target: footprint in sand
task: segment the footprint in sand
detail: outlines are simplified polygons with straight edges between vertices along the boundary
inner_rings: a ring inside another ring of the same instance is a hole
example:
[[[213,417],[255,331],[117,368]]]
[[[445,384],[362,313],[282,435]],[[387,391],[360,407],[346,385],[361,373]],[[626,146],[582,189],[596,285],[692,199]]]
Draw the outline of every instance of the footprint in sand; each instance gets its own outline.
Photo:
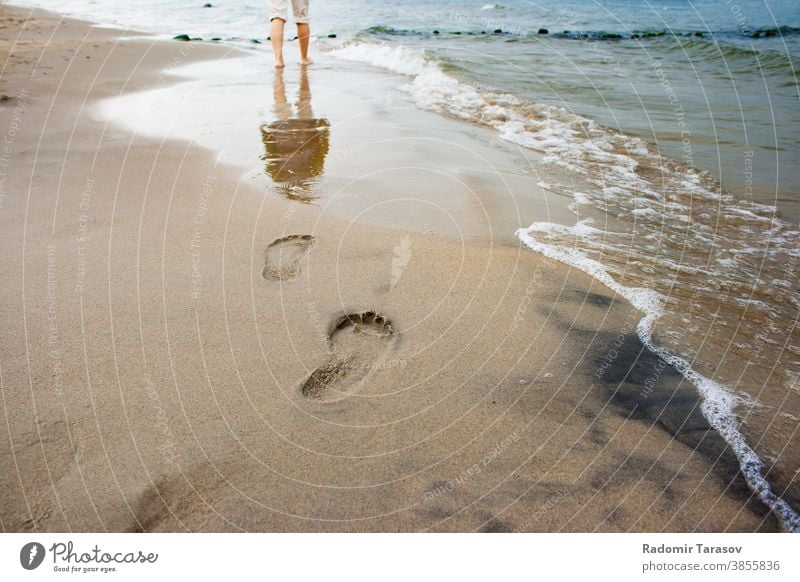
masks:
[[[318,400],[335,400],[355,392],[372,371],[386,366],[385,357],[394,344],[397,337],[390,321],[373,310],[360,313],[345,314],[334,321],[329,339],[333,352],[328,361],[314,371],[303,384],[302,393],[305,397]]]
[[[264,266],[262,274],[264,279],[274,281],[289,281],[294,279],[299,275],[301,268],[301,262],[314,244],[314,237],[310,235],[291,235],[274,240],[264,252]]]

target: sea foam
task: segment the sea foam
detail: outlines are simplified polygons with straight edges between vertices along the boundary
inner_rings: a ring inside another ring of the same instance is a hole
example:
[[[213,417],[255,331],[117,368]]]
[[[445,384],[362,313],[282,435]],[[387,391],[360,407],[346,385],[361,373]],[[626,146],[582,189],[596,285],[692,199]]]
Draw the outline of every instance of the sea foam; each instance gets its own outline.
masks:
[[[790,505],[774,493],[765,475],[764,463],[741,434],[735,408],[751,400],[693,369],[688,360],[653,342],[653,329],[657,320],[666,314],[671,300],[654,288],[671,289],[677,273],[713,282],[723,280],[733,271],[746,281],[759,282],[765,258],[779,268],[782,261],[791,256],[798,231],[775,217],[773,207],[735,201],[705,174],[665,158],[643,140],[612,131],[590,119],[552,105],[525,102],[511,95],[463,82],[444,72],[435,62],[427,59],[424,53],[399,46],[355,42],[331,52],[340,59],[365,63],[411,77],[401,88],[419,107],[495,128],[502,140],[542,153],[541,162],[582,180],[582,191],[569,190],[562,193],[574,200],[570,208],[599,210],[619,228],[619,232],[597,229],[584,219],[571,226],[538,222],[516,233],[529,248],[584,271],[627,299],[644,316],[636,328],[642,343],[674,367],[695,386],[702,398],[702,413],[735,452],[747,484],[775,514],[787,531],[800,531],[800,519]],[[580,241],[584,248],[573,248],[567,244],[547,244],[534,237],[535,232]],[[624,286],[611,273],[636,272],[643,286]],[[697,280],[692,292],[704,289],[709,300],[721,301],[719,289]],[[713,258],[700,268],[686,258],[686,252]],[[604,263],[591,258],[586,249],[602,254]],[[721,226],[712,219],[722,213],[726,220]],[[762,261],[745,262],[747,255]]]
[[[737,456],[742,473],[751,490],[755,492],[761,501],[775,513],[785,530],[791,532],[800,532],[800,518],[790,505],[774,493],[769,482],[764,475],[764,466],[762,460],[748,444],[740,431],[735,412],[737,405],[750,403],[733,394],[721,384],[695,371],[687,360],[670,352],[655,344],[652,337],[654,325],[663,312],[664,298],[658,293],[650,289],[627,287],[620,284],[610,275],[604,265],[588,257],[579,250],[540,242],[532,234],[537,232],[544,233],[571,230],[577,235],[596,234],[597,230],[580,223],[572,227],[546,222],[536,222],[526,229],[520,229],[515,233],[525,245],[548,258],[559,261],[585,272],[627,300],[644,315],[637,325],[637,334],[642,343],[679,372],[696,387],[703,399],[701,409],[703,414],[710,424],[725,440]]]

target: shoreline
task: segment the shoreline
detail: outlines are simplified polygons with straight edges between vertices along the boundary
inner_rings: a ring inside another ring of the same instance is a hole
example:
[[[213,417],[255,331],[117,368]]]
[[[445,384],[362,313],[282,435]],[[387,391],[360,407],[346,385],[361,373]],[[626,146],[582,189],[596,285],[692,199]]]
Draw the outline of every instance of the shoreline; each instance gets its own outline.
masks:
[[[10,258],[2,288],[7,310],[2,338],[4,401],[10,433],[2,437],[5,495],[0,510],[5,530],[220,531],[629,531],[775,531],[778,525],[743,483],[732,453],[699,413],[699,397],[668,369],[656,381],[666,399],[643,401],[639,383],[644,383],[661,361],[634,341],[638,312],[588,276],[529,252],[503,226],[514,218],[491,181],[471,190],[478,205],[461,216],[485,215],[487,236],[457,238],[411,230],[418,216],[391,191],[397,180],[377,173],[389,158],[365,149],[339,163],[329,162],[321,186],[349,183],[347,173],[362,162],[375,165],[376,176],[363,187],[390,193],[337,215],[246,182],[237,168],[221,165],[210,151],[180,139],[158,139],[94,120],[83,107],[125,89],[152,89],[175,58],[221,60],[226,48],[203,44],[181,56],[181,43],[118,40],[119,33],[66,19],[48,46],[36,39],[53,30],[55,17],[37,10],[27,35],[17,43],[1,92],[28,86],[30,95],[10,159],[22,170],[9,175],[0,212]],[[332,115],[329,161],[364,132],[364,124],[343,125],[348,111]],[[420,131],[421,111],[379,112],[382,131]],[[338,94],[324,67],[310,73],[315,100]],[[406,182],[418,204],[438,194],[427,179]],[[620,337],[625,355],[595,374]],[[418,162],[436,163],[444,154],[434,147]],[[373,206],[389,205],[389,215],[363,216]],[[2,6],[4,18],[19,19],[26,11]],[[335,358],[339,350],[356,358],[344,366]],[[431,128],[446,133],[447,120]]]

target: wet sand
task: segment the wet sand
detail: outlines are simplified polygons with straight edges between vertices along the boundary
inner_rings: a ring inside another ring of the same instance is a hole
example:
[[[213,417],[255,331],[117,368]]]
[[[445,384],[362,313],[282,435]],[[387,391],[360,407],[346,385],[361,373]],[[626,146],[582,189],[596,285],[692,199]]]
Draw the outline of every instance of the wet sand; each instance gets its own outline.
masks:
[[[445,186],[450,176],[474,172],[474,145],[451,133],[448,148],[435,141],[451,120],[420,124],[429,115],[385,107],[350,77],[353,99],[371,103],[377,130],[431,137],[430,146],[352,151],[371,123],[283,124],[252,128],[264,174],[256,180],[195,142],[142,136],[98,118],[92,105],[111,96],[177,83],[163,68],[194,61],[227,62],[234,50],[209,44],[171,42],[97,27],[44,12],[2,7],[0,130],[4,137],[0,207],[2,244],[0,362],[5,430],[0,431],[0,525],[7,531],[776,531],[779,524],[748,491],[730,450],[702,417],[694,388],[640,344],[633,329],[640,316],[631,306],[585,275],[523,249],[513,232],[536,216],[519,212],[493,179],[478,175],[463,196]],[[293,178],[269,173],[270,159],[287,160],[286,132],[315,132]],[[373,203],[336,206],[329,188],[354,183]],[[324,67],[309,73],[314,95],[334,94],[337,77]],[[543,193],[531,184],[527,203],[548,214]],[[447,169],[442,183],[414,173],[421,166]],[[429,212],[445,198],[458,212]],[[386,166],[366,180],[362,168]]]

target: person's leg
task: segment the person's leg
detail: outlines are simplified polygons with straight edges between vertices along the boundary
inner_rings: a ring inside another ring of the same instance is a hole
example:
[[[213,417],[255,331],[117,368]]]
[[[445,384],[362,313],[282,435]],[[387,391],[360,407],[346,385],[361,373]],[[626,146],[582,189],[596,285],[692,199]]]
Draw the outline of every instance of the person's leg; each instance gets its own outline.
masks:
[[[283,41],[285,24],[288,17],[288,0],[269,0],[270,18],[270,36],[275,58],[275,68],[284,68],[283,49]]]
[[[272,18],[270,25],[270,34],[275,60],[275,68],[282,68],[285,66],[282,52],[285,22],[282,18]]]
[[[308,57],[308,53],[310,37],[310,29],[308,15],[309,0],[292,0],[293,11],[297,28],[297,33],[300,50],[300,65],[306,65],[311,64],[312,60]]]
[[[310,27],[308,23],[297,23],[297,33],[300,49],[300,64],[303,65],[311,64],[313,61],[308,55],[309,44],[310,40]]]

